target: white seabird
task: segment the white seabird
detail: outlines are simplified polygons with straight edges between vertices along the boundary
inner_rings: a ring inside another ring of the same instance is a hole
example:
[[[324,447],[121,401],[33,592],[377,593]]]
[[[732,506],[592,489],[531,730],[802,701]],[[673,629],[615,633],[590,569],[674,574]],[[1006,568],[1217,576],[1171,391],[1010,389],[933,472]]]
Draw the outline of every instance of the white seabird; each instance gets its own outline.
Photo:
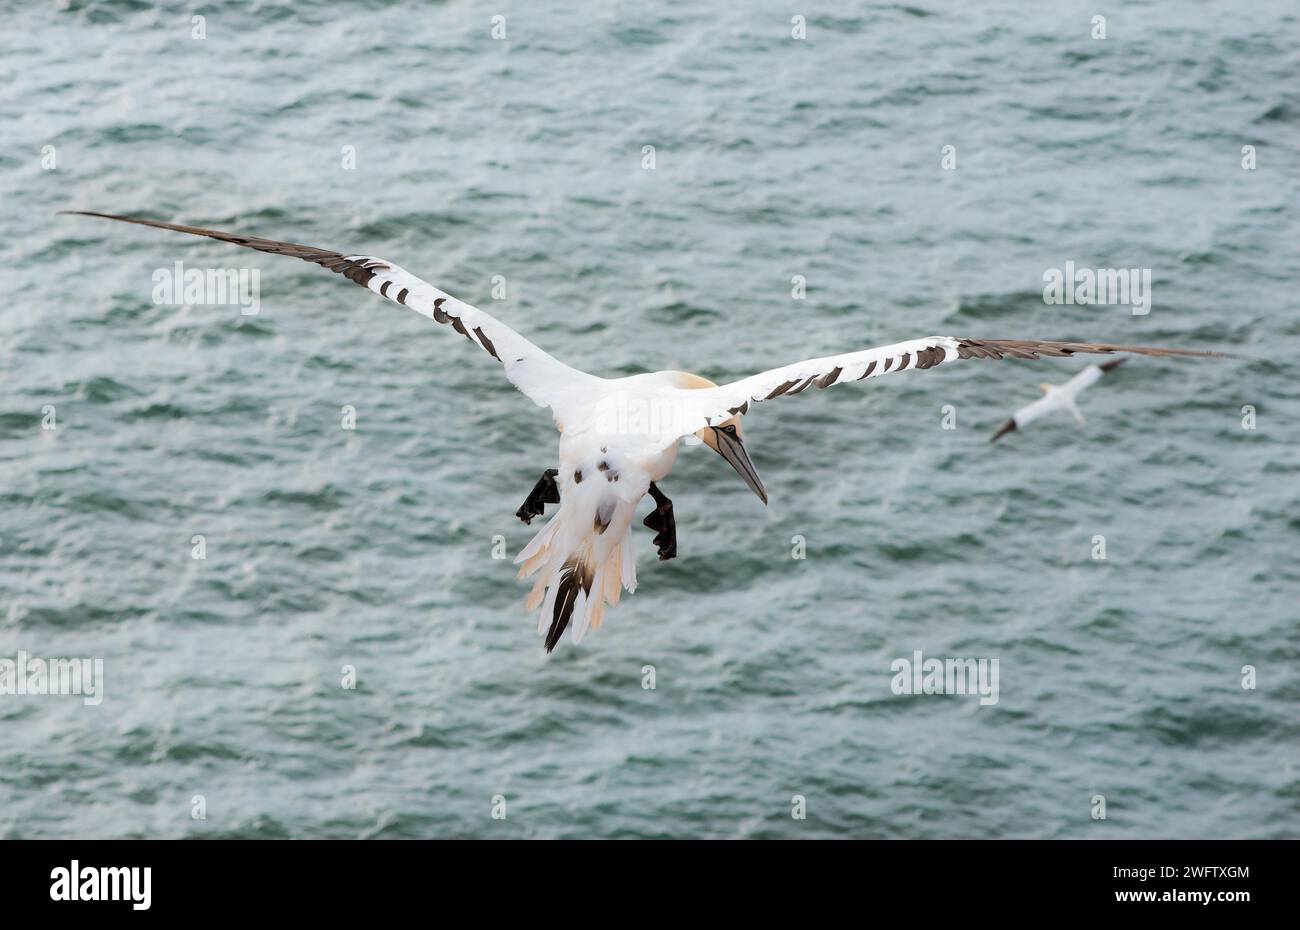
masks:
[[[527,601],[528,610],[541,607],[538,627],[549,653],[570,625],[575,643],[589,630],[600,627],[605,606],[617,604],[621,590],[635,591],[636,579],[631,527],[638,504],[648,492],[656,506],[643,523],[658,532],[654,539],[662,560],[677,555],[672,503],[657,486],[673,468],[680,440],[693,434],[727,461],[765,504],[768,497],[742,441],[740,419],[754,404],[807,390],[966,359],[1036,358],[1124,352],[1155,356],[1223,357],[1223,353],[1126,345],[934,336],[798,362],[720,386],[697,375],[671,370],[611,379],[588,374],[559,361],[492,316],[458,300],[384,259],[196,227],[102,213],[67,211],[201,236],[315,263],[450,328],[503,364],[507,378],[536,405],[550,408],[560,436],[558,469],[547,469],[516,514],[527,524],[550,503],[560,507],[516,559],[522,577],[539,575]]]
[[[1048,414],[1059,411],[1068,411],[1079,425],[1086,421],[1076,404],[1077,397],[1085,389],[1098,381],[1102,375],[1111,372],[1127,359],[1119,358],[1105,363],[1088,365],[1063,385],[1039,384],[1044,396],[1016,411],[991,438],[990,442],[996,441],[1010,431],[1022,429],[1030,423]]]

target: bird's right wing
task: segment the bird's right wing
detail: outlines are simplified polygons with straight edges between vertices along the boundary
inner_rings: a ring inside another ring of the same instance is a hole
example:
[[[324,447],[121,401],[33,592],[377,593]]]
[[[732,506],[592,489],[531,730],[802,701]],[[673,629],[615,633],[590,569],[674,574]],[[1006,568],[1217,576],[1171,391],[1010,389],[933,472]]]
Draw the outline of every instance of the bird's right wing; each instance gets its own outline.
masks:
[[[389,261],[371,256],[336,252],[299,244],[119,215],[80,211],[64,211],[202,236],[272,254],[286,255],[323,266],[372,291],[452,329],[502,363],[509,381],[539,406],[552,408],[558,425],[580,408],[586,397],[604,384],[604,380],[573,368],[557,360],[496,318],[447,294]]]
[[[973,339],[944,336],[933,336],[880,347],[804,361],[766,371],[719,387],[677,391],[672,401],[686,413],[678,415],[674,428],[675,439],[750,411],[752,405],[784,396],[794,396],[813,386],[820,389],[836,384],[862,380],[913,369],[928,369],[953,361],[968,359],[1037,359],[1044,356],[1065,358],[1080,354],[1111,354],[1119,352],[1153,356],[1230,357],[1217,352],[1098,343]]]

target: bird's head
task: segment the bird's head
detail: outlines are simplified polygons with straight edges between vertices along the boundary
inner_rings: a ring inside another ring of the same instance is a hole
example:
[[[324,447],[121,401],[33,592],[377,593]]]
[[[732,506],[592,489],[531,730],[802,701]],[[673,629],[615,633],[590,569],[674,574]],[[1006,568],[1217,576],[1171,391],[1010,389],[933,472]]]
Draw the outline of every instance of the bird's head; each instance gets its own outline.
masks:
[[[697,438],[727,461],[736,471],[750,488],[766,505],[768,498],[762,482],[744,446],[739,415],[736,415],[714,426],[709,426],[693,433]],[[675,371],[672,375],[674,387],[691,390],[711,388],[718,386],[714,382],[697,375]]]
[[[732,466],[750,488],[766,505],[768,501],[766,491],[746,450],[741,435],[740,416],[735,416],[717,425],[707,427],[694,433],[702,442],[718,454]]]

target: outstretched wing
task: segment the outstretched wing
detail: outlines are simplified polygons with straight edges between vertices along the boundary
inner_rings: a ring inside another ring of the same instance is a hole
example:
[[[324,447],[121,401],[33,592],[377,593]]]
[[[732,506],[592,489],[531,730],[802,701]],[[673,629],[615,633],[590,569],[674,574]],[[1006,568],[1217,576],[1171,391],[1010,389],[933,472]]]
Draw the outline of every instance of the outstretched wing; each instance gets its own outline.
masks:
[[[1228,357],[1224,353],[1125,345],[1025,340],[995,340],[934,336],[886,346],[799,362],[713,388],[679,391],[674,400],[689,412],[681,420],[682,436],[749,411],[753,405],[779,397],[796,395],[812,387],[820,389],[836,384],[863,380],[912,369],[927,369],[961,359],[1037,359],[1041,357],[1070,357],[1077,354],[1109,354],[1120,352],[1155,356]]]
[[[299,244],[230,233],[204,228],[88,211],[62,211],[69,213],[103,218],[202,236],[268,253],[299,258],[343,275],[349,280],[452,329],[502,363],[510,381],[539,406],[551,406],[558,422],[564,418],[565,409],[603,380],[565,365],[490,315],[447,294],[392,263],[372,256],[340,253]]]

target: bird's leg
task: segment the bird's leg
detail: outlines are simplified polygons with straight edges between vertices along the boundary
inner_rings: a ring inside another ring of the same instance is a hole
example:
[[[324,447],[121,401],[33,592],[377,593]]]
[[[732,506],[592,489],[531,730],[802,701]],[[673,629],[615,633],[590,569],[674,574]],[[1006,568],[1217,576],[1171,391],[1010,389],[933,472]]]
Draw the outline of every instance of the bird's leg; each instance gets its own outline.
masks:
[[[653,540],[658,549],[660,561],[674,558],[677,553],[675,522],[672,502],[651,482],[649,486],[649,492],[656,504],[656,509],[645,518],[644,525],[657,533]]]
[[[560,503],[559,491],[555,479],[558,474],[558,469],[547,469],[516,513],[517,517],[526,524],[530,524],[533,517],[543,515],[545,503]]]

